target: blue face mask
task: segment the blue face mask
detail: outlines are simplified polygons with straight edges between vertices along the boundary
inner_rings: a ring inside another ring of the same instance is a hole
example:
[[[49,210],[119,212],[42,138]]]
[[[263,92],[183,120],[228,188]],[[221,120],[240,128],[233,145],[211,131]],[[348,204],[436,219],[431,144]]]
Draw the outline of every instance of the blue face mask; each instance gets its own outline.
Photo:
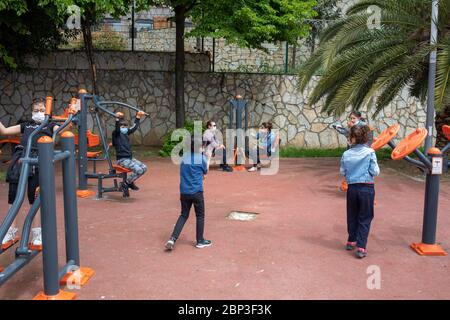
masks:
[[[120,128],[120,132],[123,134],[127,134],[128,132],[128,128]]]

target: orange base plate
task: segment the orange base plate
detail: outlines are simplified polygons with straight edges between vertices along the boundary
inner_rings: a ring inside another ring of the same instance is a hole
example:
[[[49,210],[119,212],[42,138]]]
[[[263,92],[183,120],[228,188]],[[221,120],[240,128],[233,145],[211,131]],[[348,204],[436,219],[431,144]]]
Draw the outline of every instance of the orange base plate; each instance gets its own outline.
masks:
[[[17,235],[15,239],[10,241],[6,243],[1,245],[1,249],[3,250],[7,250],[8,249],[20,240],[20,237],[18,236]]]
[[[91,190],[77,190],[77,197],[82,198],[86,198],[91,197],[95,195],[95,192]]]
[[[245,171],[246,169],[244,165],[237,165],[232,168],[236,171]]]
[[[76,297],[76,293],[68,292],[67,292],[60,290],[58,294],[53,296],[44,295],[46,294],[42,291],[37,294],[33,299],[34,300],[74,300]]]
[[[32,250],[38,251],[42,251],[42,245],[34,245],[31,243],[29,243],[28,246],[29,249]]]
[[[60,281],[60,285],[67,285],[68,281],[71,284],[78,284],[82,286],[84,286],[90,279],[94,274],[95,272],[92,268],[82,267],[78,270],[73,272],[68,272]]]
[[[414,251],[420,255],[427,256],[446,256],[447,254],[441,246],[436,244],[433,245],[421,243],[412,243],[410,246]]]

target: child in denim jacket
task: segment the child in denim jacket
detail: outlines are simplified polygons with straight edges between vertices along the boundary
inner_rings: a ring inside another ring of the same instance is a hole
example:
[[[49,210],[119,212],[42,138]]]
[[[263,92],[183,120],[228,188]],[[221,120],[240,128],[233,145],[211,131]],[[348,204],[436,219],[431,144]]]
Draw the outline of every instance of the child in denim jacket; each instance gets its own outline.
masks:
[[[367,146],[368,136],[370,129],[366,126],[354,126],[350,128],[349,136],[349,140],[353,147],[343,153],[340,168],[340,173],[344,176],[348,184],[347,199],[347,224],[349,237],[346,248],[348,250],[352,250],[357,247],[356,256],[363,259],[367,254],[366,246],[372,220],[374,216],[374,199],[375,195],[374,182],[374,177],[379,175],[380,171],[377,161],[376,155],[374,150]]]

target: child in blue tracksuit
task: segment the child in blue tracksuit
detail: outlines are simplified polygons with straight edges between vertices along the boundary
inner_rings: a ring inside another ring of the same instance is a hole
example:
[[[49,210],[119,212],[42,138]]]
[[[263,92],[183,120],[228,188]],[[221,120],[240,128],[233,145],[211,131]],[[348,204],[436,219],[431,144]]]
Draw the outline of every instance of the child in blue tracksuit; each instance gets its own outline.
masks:
[[[374,216],[374,199],[375,195],[374,182],[374,177],[379,175],[380,171],[377,161],[375,151],[367,145],[370,128],[366,126],[354,126],[350,128],[349,140],[353,147],[343,153],[340,168],[340,173],[344,176],[348,184],[347,199],[347,215],[348,239],[346,249],[351,250],[357,247],[356,256],[363,259],[367,254],[366,246],[372,220]]]
[[[203,192],[203,181],[208,171],[208,163],[206,158],[202,153],[202,139],[195,140],[192,134],[188,151],[183,156],[180,167],[180,191],[181,213],[177,221],[171,236],[165,246],[168,251],[173,250],[175,243],[179,236],[185,224],[189,217],[190,210],[193,204],[196,215],[196,248],[203,248],[211,245],[212,241],[204,239],[204,226],[205,208]]]

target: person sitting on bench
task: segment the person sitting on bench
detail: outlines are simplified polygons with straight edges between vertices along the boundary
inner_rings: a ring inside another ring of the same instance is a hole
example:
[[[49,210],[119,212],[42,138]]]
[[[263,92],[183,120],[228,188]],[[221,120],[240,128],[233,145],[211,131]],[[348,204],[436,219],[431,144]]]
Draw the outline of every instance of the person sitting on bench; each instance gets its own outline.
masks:
[[[124,117],[123,113],[119,112],[116,113],[116,122],[115,129],[112,134],[112,143],[116,151],[116,157],[118,165],[132,171],[132,172],[127,178],[125,183],[121,182],[121,187],[124,193],[124,195],[129,196],[129,188],[136,191],[139,189],[134,182],[142,176],[147,170],[147,166],[133,157],[129,135],[133,133],[138,129],[140,122],[140,118],[145,115],[145,112],[139,111],[136,115],[133,126],[129,128],[127,121],[122,117]]]

